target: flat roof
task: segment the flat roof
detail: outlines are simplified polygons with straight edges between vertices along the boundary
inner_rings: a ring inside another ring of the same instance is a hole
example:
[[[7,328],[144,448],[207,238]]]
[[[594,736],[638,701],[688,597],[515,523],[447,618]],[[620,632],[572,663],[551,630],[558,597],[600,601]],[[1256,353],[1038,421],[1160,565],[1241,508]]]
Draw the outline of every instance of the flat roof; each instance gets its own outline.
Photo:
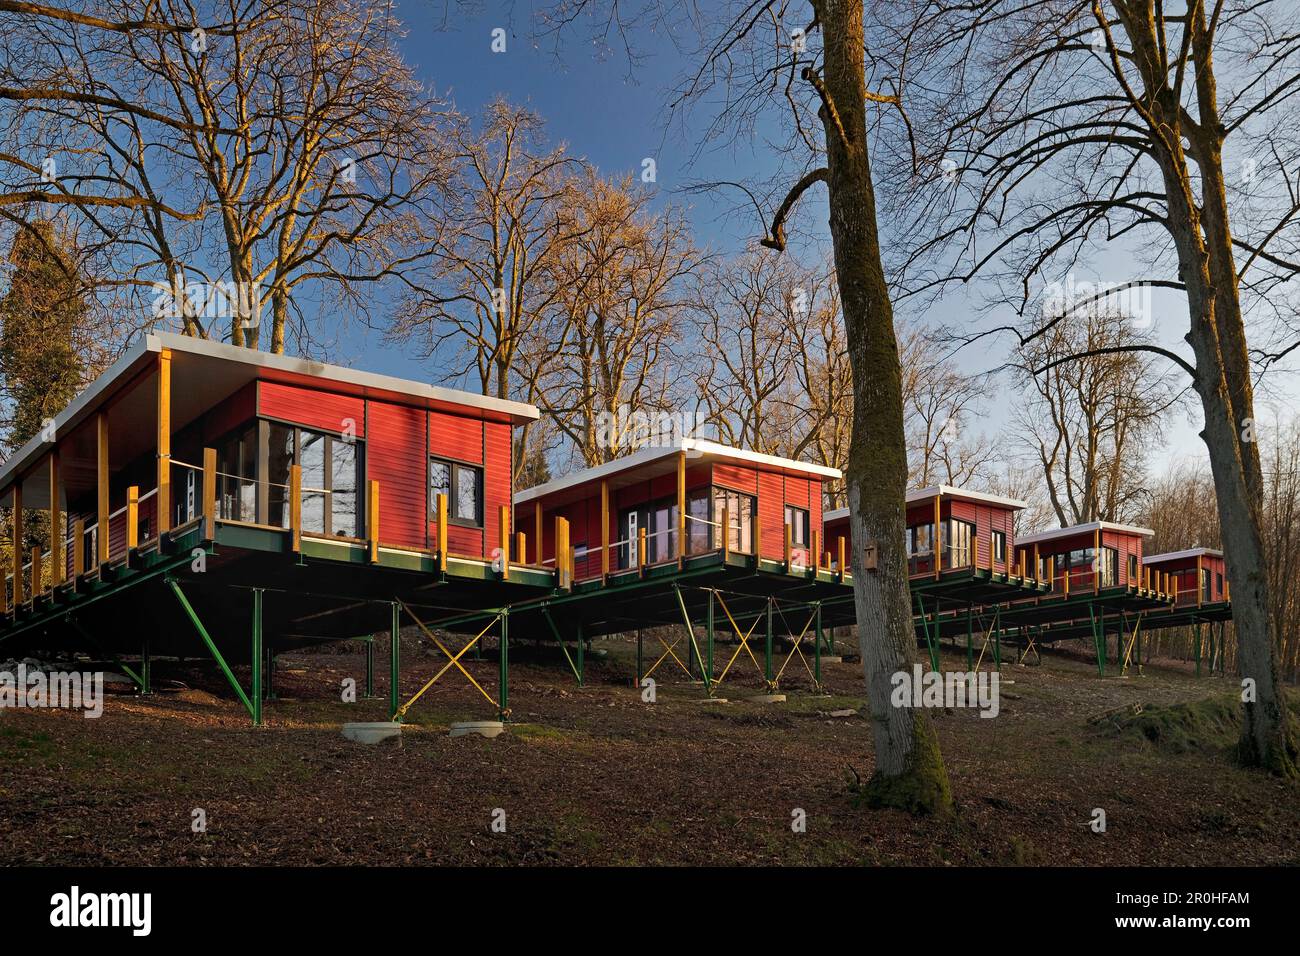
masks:
[[[701,439],[686,438],[672,445],[648,447],[598,466],[590,467],[516,493],[513,502],[520,504],[576,488],[591,481],[614,477],[629,471],[662,465],[682,452],[686,453],[688,462],[725,461],[754,465],[770,470],[777,470],[834,479],[840,478],[843,474],[837,469],[732,447]],[[667,470],[661,467],[657,473]]]
[[[222,400],[243,384],[256,379],[309,386],[327,384],[331,391],[378,399],[403,400],[430,408],[468,409],[515,424],[539,418],[536,406],[310,360],[275,354],[169,332],[156,332],[143,335],[54,418],[55,434],[61,436],[79,425],[124,386],[154,366],[154,355],[166,349],[173,353],[173,404],[196,397],[198,388],[207,383],[214,389],[213,402]],[[31,469],[50,449],[39,433],[0,464],[0,487],[8,484],[15,474]],[[188,393],[179,394],[189,380],[194,385]]]
[[[1193,558],[1201,556],[1223,557],[1223,552],[1220,550],[1202,547],[1199,547],[1144,557],[1143,564],[1158,563]]]
[[[1153,529],[1104,521],[1096,521],[1088,523],[1048,530],[1029,535],[1019,536],[1016,541],[1016,547],[1100,530],[1139,535],[1145,537],[1152,537],[1154,533]]]
[[[909,491],[906,496],[906,503],[910,505],[939,496],[959,500],[981,503],[986,503],[1017,510],[1027,508],[1027,502],[1016,499],[944,485],[938,485]],[[823,522],[837,520],[848,516],[850,510],[846,507],[827,512],[823,516]]]

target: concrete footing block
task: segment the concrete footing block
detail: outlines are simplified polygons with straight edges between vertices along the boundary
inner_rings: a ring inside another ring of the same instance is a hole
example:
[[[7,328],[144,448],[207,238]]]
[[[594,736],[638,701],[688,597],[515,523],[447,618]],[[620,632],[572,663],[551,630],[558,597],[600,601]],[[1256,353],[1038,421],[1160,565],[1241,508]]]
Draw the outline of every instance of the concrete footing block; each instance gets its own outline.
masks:
[[[342,734],[346,739],[356,742],[367,744],[373,744],[395,737],[400,737],[402,725],[396,722],[355,722],[342,725]]]
[[[487,738],[493,738],[500,735],[504,730],[504,723],[500,721],[468,721],[453,723],[450,728],[450,737],[476,735]]]

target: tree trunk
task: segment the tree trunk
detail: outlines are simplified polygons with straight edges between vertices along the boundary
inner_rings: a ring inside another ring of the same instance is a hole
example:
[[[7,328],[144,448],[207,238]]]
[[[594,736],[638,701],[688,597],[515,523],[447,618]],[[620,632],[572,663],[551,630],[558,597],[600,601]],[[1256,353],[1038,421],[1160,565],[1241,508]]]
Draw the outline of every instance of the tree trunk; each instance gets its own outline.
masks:
[[[897,708],[891,704],[891,676],[910,669],[917,656],[905,550],[905,503],[908,472],[899,357],[892,312],[880,254],[874,193],[867,149],[863,3],[852,0],[825,0],[817,4],[824,36],[826,93],[839,118],[839,125],[826,105],[821,112],[828,149],[829,221],[854,383],[853,425],[846,479],[854,547],[851,561],[860,647],[875,742],[875,773],[865,791],[871,805],[899,807],[914,811],[947,813],[951,808],[951,794],[937,739],[927,714],[918,706]],[[878,557],[876,570],[864,568],[865,543],[875,543]]]

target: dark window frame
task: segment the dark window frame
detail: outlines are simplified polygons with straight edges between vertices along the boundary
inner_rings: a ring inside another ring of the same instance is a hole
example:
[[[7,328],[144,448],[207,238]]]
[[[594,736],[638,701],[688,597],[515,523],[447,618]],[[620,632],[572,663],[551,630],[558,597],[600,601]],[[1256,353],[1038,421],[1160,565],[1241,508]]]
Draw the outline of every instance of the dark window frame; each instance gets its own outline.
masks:
[[[991,532],[991,540],[992,560],[997,561],[1006,562],[1007,558],[1007,532],[1000,530],[994,528]]]
[[[485,529],[486,496],[485,471],[482,465],[451,458],[441,455],[429,454],[426,464],[426,485],[428,497],[429,521],[437,521],[436,502],[436,492],[432,483],[434,462],[448,467],[448,485],[447,490],[448,508],[447,519],[449,525],[480,530]],[[462,470],[474,473],[476,480],[476,516],[473,520],[460,517],[457,513],[456,504],[459,475]]]
[[[784,522],[791,527],[791,541],[792,547],[808,548],[811,543],[811,521],[809,509],[786,503],[783,512]],[[802,526],[797,522],[790,520],[796,516],[802,516]]]

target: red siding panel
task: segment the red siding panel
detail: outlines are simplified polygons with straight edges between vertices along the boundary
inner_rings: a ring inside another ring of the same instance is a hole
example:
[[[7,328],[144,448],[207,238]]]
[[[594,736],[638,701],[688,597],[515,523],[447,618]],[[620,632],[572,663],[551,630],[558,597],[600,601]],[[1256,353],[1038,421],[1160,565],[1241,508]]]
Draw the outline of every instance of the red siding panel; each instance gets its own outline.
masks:
[[[478,464],[484,464],[484,422],[478,419],[435,412],[429,414],[429,447],[431,455],[440,455],[464,462]],[[509,430],[509,425],[489,424],[488,428]],[[507,472],[509,467],[509,445],[507,441],[505,451]]]
[[[481,423],[483,437],[479,455],[484,462],[485,551],[484,556],[491,556],[500,546],[500,508],[505,505],[508,515],[511,503],[511,478],[510,471],[511,449],[511,425],[503,423]]]
[[[362,399],[315,389],[309,389],[269,382],[259,382],[258,407],[261,416],[277,419],[328,432],[342,433],[351,429],[358,438],[365,438],[365,407]],[[379,403],[371,402],[372,408]]]
[[[403,547],[425,548],[426,544],[427,486],[427,463],[425,457],[426,413],[423,409],[372,401],[367,408],[369,429],[365,450],[367,479],[379,481],[380,495],[380,539],[382,544]]]

